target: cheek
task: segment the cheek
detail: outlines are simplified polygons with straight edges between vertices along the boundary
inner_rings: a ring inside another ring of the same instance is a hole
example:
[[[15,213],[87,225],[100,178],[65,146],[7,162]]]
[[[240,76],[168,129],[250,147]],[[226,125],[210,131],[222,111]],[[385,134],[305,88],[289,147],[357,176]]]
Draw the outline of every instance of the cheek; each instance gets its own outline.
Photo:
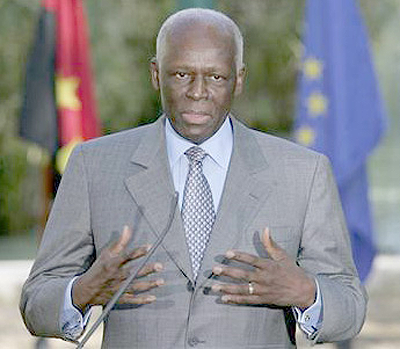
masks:
[[[212,96],[214,101],[221,105],[229,105],[232,103],[234,96],[234,91],[233,84],[229,82],[223,86],[215,87],[211,89],[210,90]]]
[[[170,105],[174,105],[175,104],[184,97],[184,93],[182,93],[181,89],[175,88],[177,87],[172,87],[169,85],[164,85],[166,86],[162,86],[161,91],[162,98]]]
[[[226,91],[221,92],[220,90],[220,93],[215,94],[213,100],[214,100],[214,104],[218,105],[219,108],[224,109],[229,109],[232,103],[233,99],[233,98],[232,94]]]

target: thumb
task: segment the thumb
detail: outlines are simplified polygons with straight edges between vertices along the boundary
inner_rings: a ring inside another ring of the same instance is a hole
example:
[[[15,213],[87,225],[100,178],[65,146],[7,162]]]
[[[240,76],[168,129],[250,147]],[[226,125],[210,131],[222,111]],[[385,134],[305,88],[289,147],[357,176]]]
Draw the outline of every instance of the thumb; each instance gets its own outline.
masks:
[[[285,251],[278,246],[272,238],[270,234],[270,230],[267,226],[264,230],[262,237],[262,242],[266,251],[271,259],[275,261],[280,261],[284,259],[286,259],[287,256]]]
[[[116,253],[117,254],[121,253],[127,246],[131,238],[132,234],[132,229],[130,229],[126,224],[123,228],[122,232],[118,240],[112,247],[112,252]]]

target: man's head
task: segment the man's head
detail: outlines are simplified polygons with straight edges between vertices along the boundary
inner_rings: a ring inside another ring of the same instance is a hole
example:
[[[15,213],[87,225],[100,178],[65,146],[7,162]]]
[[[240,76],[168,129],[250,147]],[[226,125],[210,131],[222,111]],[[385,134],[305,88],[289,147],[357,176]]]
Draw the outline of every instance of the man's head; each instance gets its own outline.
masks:
[[[234,97],[241,92],[244,79],[243,52],[243,40],[237,25],[228,17],[221,13],[212,10],[202,9],[189,9],[178,12],[167,19],[161,28],[157,40],[157,53],[156,60],[152,62],[151,67],[153,87],[160,90],[163,109],[176,131],[182,136],[196,143],[201,143],[215,133],[222,124],[231,108]]]

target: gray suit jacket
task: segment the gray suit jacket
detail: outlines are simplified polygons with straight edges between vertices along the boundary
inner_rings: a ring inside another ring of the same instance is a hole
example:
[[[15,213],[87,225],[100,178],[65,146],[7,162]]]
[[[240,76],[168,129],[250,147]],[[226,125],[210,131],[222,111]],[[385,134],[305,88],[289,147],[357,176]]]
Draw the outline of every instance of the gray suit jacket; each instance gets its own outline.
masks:
[[[321,341],[339,340],[353,336],[359,331],[365,316],[366,298],[361,287],[352,261],[349,239],[329,164],[325,157],[281,139],[249,129],[234,119],[234,148],[223,194],[210,240],[198,278],[196,287],[192,288],[192,273],[179,208],[177,208],[170,231],[152,259],[164,263],[165,269],[158,275],[166,280],[167,284],[154,291],[158,301],[152,304],[139,306],[118,305],[113,309],[105,322],[103,348],[110,348],[239,348],[292,348],[282,308],[262,306],[242,306],[221,304],[209,288],[216,281],[211,278],[211,268],[221,261],[221,256],[229,249],[238,249],[254,254],[265,255],[258,236],[265,226],[270,227],[275,241],[309,273],[318,279],[323,299],[323,325],[319,337]],[[133,246],[153,242],[166,225],[174,190],[165,146],[164,117],[154,123],[85,143],[75,149],[61,183],[45,232],[36,261],[22,292],[21,309],[26,325],[33,334],[62,337],[59,316],[66,286],[73,276],[84,272],[104,247],[108,245],[114,232],[120,232],[124,224],[134,226]]]

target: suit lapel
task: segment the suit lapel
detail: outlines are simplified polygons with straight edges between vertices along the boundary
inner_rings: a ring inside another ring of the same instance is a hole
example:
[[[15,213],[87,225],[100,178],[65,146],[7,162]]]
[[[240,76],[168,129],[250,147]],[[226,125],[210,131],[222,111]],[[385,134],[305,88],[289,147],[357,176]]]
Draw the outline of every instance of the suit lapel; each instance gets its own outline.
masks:
[[[126,178],[125,182],[126,186],[134,200],[137,204],[151,228],[153,232],[157,235],[161,234],[167,226],[171,209],[171,204],[175,191],[169,167],[168,158],[165,144],[164,119],[162,116],[154,125],[148,127],[147,132],[144,136],[145,140],[141,142],[130,160],[138,168],[134,175]],[[177,205],[171,228],[164,240],[162,245],[168,254],[177,266],[187,276],[191,276],[191,267],[181,220],[180,210]]]
[[[269,171],[267,171],[269,166],[260,149],[254,136],[248,129],[233,118],[234,138],[234,147],[230,164],[220,205],[208,247],[205,254],[199,275],[198,284],[200,284],[210,276],[212,267],[219,262],[215,258],[222,255],[229,249],[234,248],[241,236],[252,221],[265,200],[266,200],[272,188],[269,182]]]

